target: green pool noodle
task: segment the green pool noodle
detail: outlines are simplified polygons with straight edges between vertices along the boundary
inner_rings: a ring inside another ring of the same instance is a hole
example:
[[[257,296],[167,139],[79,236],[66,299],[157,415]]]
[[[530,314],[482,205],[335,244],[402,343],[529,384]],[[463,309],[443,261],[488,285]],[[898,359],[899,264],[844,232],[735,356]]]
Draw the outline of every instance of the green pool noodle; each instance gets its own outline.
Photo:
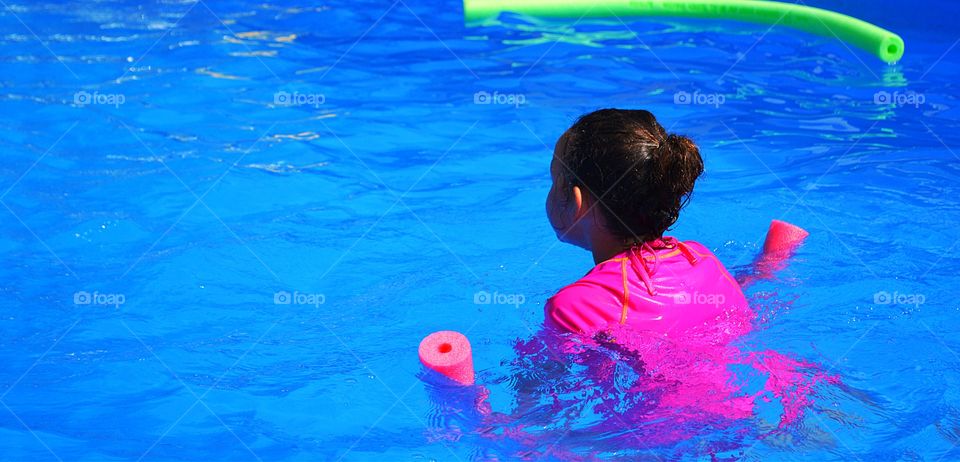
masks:
[[[779,24],[810,33],[830,38],[836,38],[875,55],[888,64],[899,60],[905,51],[902,38],[896,34],[861,20],[835,12],[803,5],[764,0],[463,0],[465,19],[471,21],[497,16],[501,12],[508,11],[540,17],[576,18],[587,17],[678,17],[735,20],[768,25]]]

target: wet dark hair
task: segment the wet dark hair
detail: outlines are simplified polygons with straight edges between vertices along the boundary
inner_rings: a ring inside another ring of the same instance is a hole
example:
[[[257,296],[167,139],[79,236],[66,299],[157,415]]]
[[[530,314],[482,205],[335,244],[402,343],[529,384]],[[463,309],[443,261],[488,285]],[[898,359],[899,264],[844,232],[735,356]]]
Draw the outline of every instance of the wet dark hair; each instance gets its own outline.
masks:
[[[677,221],[680,211],[690,198],[695,182],[705,169],[697,145],[685,136],[667,133],[651,112],[641,110],[601,109],[580,117],[569,130],[566,149],[559,159],[566,172],[566,179],[575,185],[588,190],[605,216],[608,229],[627,243],[645,242],[659,238]]]

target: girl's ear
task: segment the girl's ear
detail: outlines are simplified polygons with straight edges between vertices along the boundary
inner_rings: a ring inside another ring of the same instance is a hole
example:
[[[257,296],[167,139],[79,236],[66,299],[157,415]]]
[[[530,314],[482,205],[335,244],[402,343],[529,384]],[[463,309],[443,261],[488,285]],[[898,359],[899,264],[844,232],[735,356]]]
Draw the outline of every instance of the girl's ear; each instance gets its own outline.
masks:
[[[579,186],[573,186],[571,190],[571,204],[573,207],[574,215],[574,219],[578,220],[584,216],[588,210],[588,207],[584,200],[584,194]]]

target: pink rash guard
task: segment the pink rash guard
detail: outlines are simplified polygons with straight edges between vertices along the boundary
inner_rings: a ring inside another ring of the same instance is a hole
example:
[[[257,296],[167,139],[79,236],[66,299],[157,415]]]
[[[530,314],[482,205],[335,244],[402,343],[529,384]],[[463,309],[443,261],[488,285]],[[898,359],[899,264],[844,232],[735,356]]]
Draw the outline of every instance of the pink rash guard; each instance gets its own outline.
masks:
[[[747,302],[738,284],[712,252],[702,245],[694,241],[680,242],[671,237],[664,237],[627,250],[597,265],[578,281],[565,287],[547,301],[545,311],[547,324],[568,331],[590,334],[622,324],[637,330],[651,331],[663,334],[678,333],[717,318],[729,307],[748,309]]]

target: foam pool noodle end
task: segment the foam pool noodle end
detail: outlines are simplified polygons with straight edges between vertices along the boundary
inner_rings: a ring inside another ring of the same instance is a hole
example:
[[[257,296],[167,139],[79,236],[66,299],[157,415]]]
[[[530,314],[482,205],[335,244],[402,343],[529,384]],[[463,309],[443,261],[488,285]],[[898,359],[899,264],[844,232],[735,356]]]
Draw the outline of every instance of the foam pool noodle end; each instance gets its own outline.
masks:
[[[428,368],[439,373],[456,382],[465,385],[473,385],[475,380],[471,347],[469,341],[463,334],[453,331],[438,331],[429,335],[422,340],[419,346],[419,357],[422,363]]]
[[[765,256],[787,256],[809,236],[809,232],[795,225],[779,220],[772,220],[763,247],[763,252]]]

